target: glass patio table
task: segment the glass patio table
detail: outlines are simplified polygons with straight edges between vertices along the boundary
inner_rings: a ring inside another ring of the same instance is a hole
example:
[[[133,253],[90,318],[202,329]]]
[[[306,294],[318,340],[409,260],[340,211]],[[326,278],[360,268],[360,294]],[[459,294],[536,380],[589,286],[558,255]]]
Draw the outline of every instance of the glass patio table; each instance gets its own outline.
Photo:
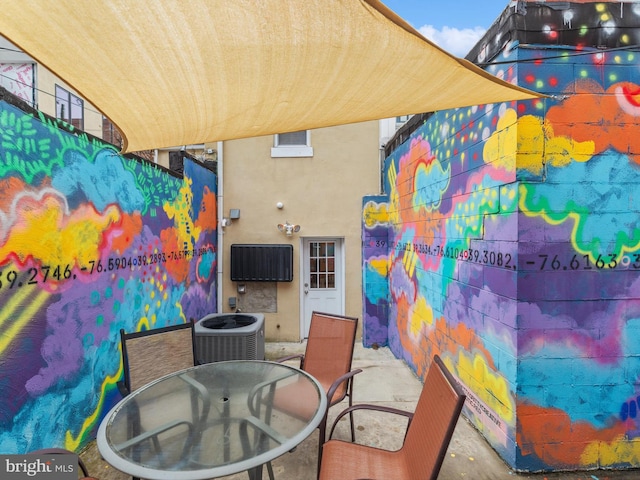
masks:
[[[105,461],[117,469],[135,477],[153,480],[204,480],[247,471],[251,480],[261,480],[264,464],[293,449],[313,432],[324,416],[327,406],[326,396],[319,382],[307,373],[287,365],[265,361],[238,360],[203,364],[165,376],[131,393],[114,406],[100,424],[97,437],[98,448]],[[272,402],[276,389],[295,384],[300,390],[300,398],[305,404],[304,410],[313,414],[291,416],[274,409]]]

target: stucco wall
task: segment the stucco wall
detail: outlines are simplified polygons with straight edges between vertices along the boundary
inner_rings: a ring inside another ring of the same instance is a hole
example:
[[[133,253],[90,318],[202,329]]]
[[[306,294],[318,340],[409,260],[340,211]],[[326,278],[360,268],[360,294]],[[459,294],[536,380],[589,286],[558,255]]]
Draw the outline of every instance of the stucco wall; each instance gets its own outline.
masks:
[[[223,230],[223,242],[220,249],[222,262],[223,310],[228,310],[228,296],[237,297],[242,311],[250,311],[258,295],[264,304],[265,295],[271,295],[272,302],[265,314],[267,341],[298,341],[301,337],[301,246],[303,237],[334,237],[343,239],[345,264],[345,314],[361,319],[362,305],[361,240],[360,220],[362,195],[379,193],[379,127],[377,121],[317,129],[310,131],[314,157],[272,158],[273,135],[224,142],[223,151],[217,153],[223,162],[223,197],[225,215],[232,209],[240,209],[241,217]],[[229,268],[230,246],[235,243],[263,244],[292,244],[294,249],[294,273],[292,282],[278,282],[266,291],[255,282],[247,284],[247,293],[238,296],[236,282],[230,281]],[[286,221],[302,226],[300,231],[289,238],[279,231],[277,225]],[[278,202],[284,203],[282,210],[275,207]]]
[[[216,310],[216,177],[194,161],[185,163],[184,179],[134,157],[118,155],[114,148],[84,134],[78,136],[65,132],[55,120],[27,112],[0,100],[0,346],[0,452],[21,453],[44,447],[65,447],[75,451],[93,438],[102,415],[120,398],[115,385],[122,373],[119,346],[119,328],[131,331],[180,323]]]
[[[365,321],[377,325],[376,335],[382,340],[385,322],[376,319],[385,301],[390,301],[386,342],[422,377],[434,354],[440,354],[468,392],[465,413],[511,467],[526,471],[640,467],[638,424],[640,357],[640,227],[640,173],[638,151],[640,58],[636,52],[608,52],[571,56],[572,50],[553,50],[553,61],[527,62],[550,52],[528,48],[508,53],[519,64],[493,65],[489,71],[506,79],[559,97],[539,101],[474,107],[436,113],[387,158],[385,172],[387,199],[365,199],[363,226],[365,238],[365,280],[388,275],[390,297],[366,304]],[[372,247],[387,225],[389,230],[386,270],[381,267],[384,254]]]

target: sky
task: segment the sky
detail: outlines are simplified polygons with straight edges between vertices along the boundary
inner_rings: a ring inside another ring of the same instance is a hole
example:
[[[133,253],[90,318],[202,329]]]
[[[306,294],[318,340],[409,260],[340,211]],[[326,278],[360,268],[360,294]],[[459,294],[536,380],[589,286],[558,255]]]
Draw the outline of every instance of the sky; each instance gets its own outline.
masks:
[[[388,7],[437,45],[458,57],[464,57],[483,35],[509,4],[510,0],[380,0]]]

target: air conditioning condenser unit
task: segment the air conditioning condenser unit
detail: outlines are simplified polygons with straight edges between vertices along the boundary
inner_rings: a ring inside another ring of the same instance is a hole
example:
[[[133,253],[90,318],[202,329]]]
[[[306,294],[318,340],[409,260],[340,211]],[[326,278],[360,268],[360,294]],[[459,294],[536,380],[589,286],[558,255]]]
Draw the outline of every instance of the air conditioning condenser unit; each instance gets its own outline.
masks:
[[[195,328],[196,348],[197,359],[203,363],[231,360],[264,360],[265,352],[264,315],[259,313],[215,313],[206,316],[196,322]]]

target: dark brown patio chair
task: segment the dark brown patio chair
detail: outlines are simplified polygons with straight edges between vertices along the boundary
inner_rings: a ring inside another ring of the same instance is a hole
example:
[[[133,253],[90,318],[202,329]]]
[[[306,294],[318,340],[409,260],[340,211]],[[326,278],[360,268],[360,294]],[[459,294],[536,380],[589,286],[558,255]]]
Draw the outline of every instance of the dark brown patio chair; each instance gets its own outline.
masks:
[[[46,448],[29,452],[29,454],[45,455],[56,454],[64,454],[77,455],[73,452],[69,450],[61,448]],[[88,470],[85,464],[78,454],[78,464],[80,469],[79,475],[81,474],[80,480],[99,480],[95,477],[89,476]]]
[[[338,415],[329,434],[331,438],[336,425],[344,415],[349,414],[356,410],[367,409],[403,415],[410,418],[403,445],[398,451],[390,451],[363,445],[330,439],[325,443],[320,473],[320,480],[352,480],[365,478],[375,480],[436,480],[466,397],[457,383],[440,358],[436,355],[430,367],[414,413],[377,405],[356,405],[348,408]]]
[[[122,395],[125,396],[146,384],[166,375],[194,366],[198,363],[196,359],[194,319],[186,323],[130,333],[120,330],[122,357],[124,374],[122,381],[118,382],[118,387]],[[156,436],[174,428],[183,428],[185,422],[173,422],[149,432],[141,441],[152,441],[158,451],[159,443]],[[132,438],[140,436],[142,421],[139,414],[132,416],[130,424]],[[199,421],[194,409],[192,424],[188,425],[191,433],[194,424]],[[195,400],[195,395],[199,394],[203,396],[206,392],[203,388],[192,391]],[[204,404],[208,404],[208,398],[203,398]],[[185,449],[190,445],[186,442]]]
[[[318,380],[324,389],[327,396],[328,409],[348,397],[350,406],[352,405],[353,391],[353,376],[363,371],[359,369],[351,370],[358,318],[313,311],[307,343],[304,354],[288,356],[277,360],[282,362],[300,357],[300,368]],[[307,407],[313,406],[315,402],[306,402],[304,396],[304,390],[300,385],[292,384],[276,390],[273,404],[275,409],[285,412],[289,415],[303,419],[311,418],[314,412],[309,412]],[[319,469],[326,432],[327,413],[319,426],[318,467]],[[352,415],[350,419],[352,441],[355,441]],[[318,396],[313,392],[308,393],[313,396]],[[306,382],[300,384],[307,386]]]
[[[196,365],[195,335],[193,319],[187,323],[130,333],[120,330],[122,357],[124,373],[122,381],[118,383],[118,387],[123,396],[144,385],[165,375]]]

